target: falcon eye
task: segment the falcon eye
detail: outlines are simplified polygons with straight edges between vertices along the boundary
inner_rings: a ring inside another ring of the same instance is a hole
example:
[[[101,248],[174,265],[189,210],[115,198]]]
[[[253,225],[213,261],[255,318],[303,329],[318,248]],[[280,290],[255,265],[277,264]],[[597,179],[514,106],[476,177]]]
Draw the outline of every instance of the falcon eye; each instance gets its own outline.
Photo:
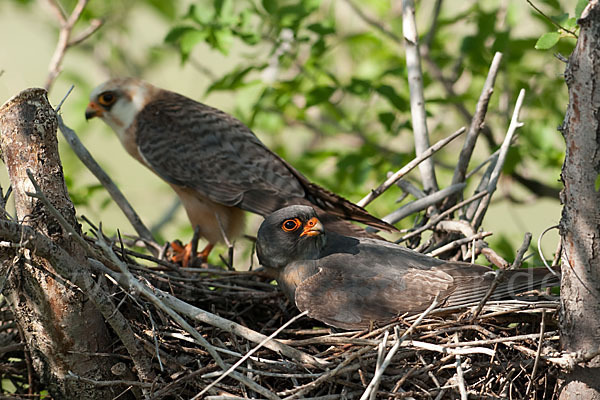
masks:
[[[106,92],[101,94],[100,94],[98,98],[98,102],[103,106],[109,106],[113,104],[116,100],[116,97],[114,93],[110,92]]]
[[[292,232],[296,230],[301,226],[301,221],[297,218],[293,218],[295,219],[289,219],[284,221],[282,225],[282,229],[286,232]]]

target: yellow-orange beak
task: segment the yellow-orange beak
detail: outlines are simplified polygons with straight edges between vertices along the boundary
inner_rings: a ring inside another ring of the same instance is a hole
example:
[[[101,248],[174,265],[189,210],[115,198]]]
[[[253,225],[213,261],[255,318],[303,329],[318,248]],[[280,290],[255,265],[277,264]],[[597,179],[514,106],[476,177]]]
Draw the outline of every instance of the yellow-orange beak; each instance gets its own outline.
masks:
[[[322,224],[317,217],[312,217],[306,224],[300,236],[316,236],[324,233],[324,229]]]
[[[90,101],[86,108],[85,112],[85,116],[86,120],[88,120],[95,117],[100,117],[103,115],[104,111],[96,102],[92,101]]]

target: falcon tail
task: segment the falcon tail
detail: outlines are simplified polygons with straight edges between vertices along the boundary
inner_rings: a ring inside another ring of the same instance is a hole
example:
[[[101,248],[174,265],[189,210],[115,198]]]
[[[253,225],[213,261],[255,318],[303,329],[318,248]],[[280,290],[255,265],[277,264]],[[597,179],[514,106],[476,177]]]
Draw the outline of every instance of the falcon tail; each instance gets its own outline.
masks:
[[[358,222],[383,230],[397,233],[398,229],[392,225],[375,217],[370,214],[363,208],[336,194],[326,189],[304,179],[303,183],[307,194],[307,199],[328,213],[341,218]]]
[[[522,268],[505,272],[504,277],[498,285],[488,300],[497,300],[516,299],[518,295],[530,291],[560,285],[560,271],[555,271],[556,275],[545,268]],[[444,307],[463,306],[481,301],[485,296],[494,278],[490,277],[487,281],[475,286],[465,285],[458,288],[445,300]]]
[[[346,220],[350,220],[362,223],[384,231],[395,232],[399,231],[396,227],[369,214],[365,209],[334,193],[310,181],[286,161],[274,153],[284,164],[285,164],[293,175],[299,180],[305,191],[306,200],[329,214]],[[365,236],[378,237],[372,234]]]

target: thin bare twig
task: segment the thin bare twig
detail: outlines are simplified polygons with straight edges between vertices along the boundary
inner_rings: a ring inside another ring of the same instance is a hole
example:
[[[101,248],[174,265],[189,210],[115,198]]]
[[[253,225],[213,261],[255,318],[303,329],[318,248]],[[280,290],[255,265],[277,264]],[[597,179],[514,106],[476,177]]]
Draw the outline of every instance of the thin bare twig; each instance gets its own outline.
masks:
[[[545,330],[545,317],[546,313],[544,309],[542,312],[540,326],[540,335],[538,343],[538,346],[535,359],[533,368],[531,373],[529,382],[527,386],[525,397],[528,397],[532,387],[538,367],[542,349]]]
[[[200,392],[191,399],[193,400],[198,399],[210,389],[228,375],[232,372],[252,355],[268,342],[278,335],[281,331],[294,322],[300,318],[308,314],[308,311],[305,311],[289,320],[261,342],[250,351],[241,358],[218,378],[206,387]]]
[[[549,265],[548,264],[543,253],[542,247],[542,243],[541,242],[544,235],[550,230],[559,228],[558,224],[550,227],[545,229],[540,235],[538,239],[537,246],[538,244],[538,251],[544,265],[552,274],[556,276],[558,275],[556,271]],[[556,260],[556,256],[555,254],[555,258]]]
[[[475,240],[482,239],[488,236],[492,236],[492,232],[480,232],[475,235],[457,240],[447,244],[432,251],[426,254],[434,257],[439,255],[445,252],[456,248],[462,246],[460,245],[466,244],[472,242],[475,238]]]
[[[57,115],[59,129],[75,153],[82,162],[96,177],[109,193],[115,202],[123,212],[142,240],[147,243],[150,251],[155,257],[159,254],[161,247],[156,242],[152,234],[145,225],[137,213],[108,175],[100,166],[78,138],[76,133],[72,129],[65,125],[61,116]]]
[[[513,136],[518,128],[522,127],[523,123],[518,121],[519,116],[525,95],[525,90],[522,88],[517,99],[511,120],[507,132],[506,136],[501,146],[498,160],[491,174],[487,187],[488,195],[484,197],[472,220],[472,224],[475,229],[478,229],[482,222],[490,202],[492,196],[496,189],[497,184],[508,153]]]
[[[464,200],[438,215],[434,218],[428,221],[428,223],[409,233],[399,239],[394,243],[400,243],[413,237],[433,227],[438,223],[448,216],[462,207],[484,196],[487,192],[480,192],[468,199]]]
[[[429,136],[426,120],[425,101],[423,89],[423,82],[421,66],[421,58],[419,52],[418,38],[415,15],[415,6],[413,0],[402,0],[403,30],[406,58],[408,81],[410,95],[410,99],[413,133],[415,140],[416,155],[421,155],[430,147]],[[419,165],[420,174],[425,192],[430,193],[437,191],[438,187],[433,161],[429,159]]]
[[[44,87],[48,92],[60,73],[62,62],[68,48],[77,44],[88,38],[102,26],[103,21],[99,20],[95,20],[91,21],[90,26],[85,30],[74,40],[70,39],[74,26],[79,19],[89,0],[79,0],[68,18],[56,0],[47,0],[47,2],[54,13],[60,25],[59,36],[55,50],[50,62],[48,76]]]
[[[532,237],[531,233],[527,232],[524,237],[523,242],[517,253],[515,259],[510,267],[504,270],[500,270],[485,295],[481,300],[471,319],[471,320],[475,320],[479,315],[482,310],[484,305],[489,299],[503,278],[506,271],[513,270],[521,266],[523,256],[529,247]]]
[[[212,345],[180,315],[156,296],[156,290],[152,291],[132,275],[125,263],[120,260],[113,251],[111,247],[104,239],[102,232],[98,232],[96,243],[103,250],[105,255],[121,270],[120,274],[109,270],[105,272],[116,278],[120,285],[128,290],[133,289],[153,304],[156,308],[161,310],[171,317],[175,322],[192,336],[200,345],[206,349],[221,369],[225,370],[229,367],[223,360]],[[275,394],[241,374],[231,371],[230,376],[269,399],[276,400],[280,398]]]
[[[464,144],[457,161],[452,180],[452,184],[464,182],[468,165],[478,137],[484,122],[489,102],[491,98],[496,78],[502,58],[502,53],[497,52],[493,59],[485,82],[481,94],[477,103],[476,110],[466,135]],[[448,202],[444,205],[446,208],[452,206],[456,201],[458,197],[450,197]]]
[[[361,19],[371,26],[375,28],[398,44],[402,44],[402,39],[393,32],[388,28],[386,27],[376,19],[369,16],[362,11],[358,5],[351,0],[346,0],[346,2]]]
[[[364,207],[378,197],[405,175],[426,159],[432,156],[436,152],[466,131],[464,127],[458,130],[449,136],[437,142],[412,160],[398,171],[386,179],[381,185],[374,189],[356,204],[360,206]]]
[[[425,209],[432,205],[436,204],[462,190],[465,188],[466,184],[462,183],[459,183],[434,192],[420,199],[418,199],[406,204],[381,219],[384,221],[393,224],[408,216]],[[366,231],[377,231],[373,228],[369,229]]]
[[[556,21],[549,17],[536,6],[530,1],[532,0],[527,0],[527,3],[537,12],[545,18],[545,19],[553,24],[559,29],[570,34],[575,38],[578,38],[578,36],[575,32],[565,28],[556,22]]]
[[[399,335],[399,330],[397,326],[395,326],[396,341],[386,356],[379,369],[375,373],[371,381],[367,387],[360,400],[365,400],[370,397],[370,392],[374,390],[383,376],[383,374],[391,362],[394,356],[404,340],[408,337],[431,311],[437,307],[438,303],[438,298],[436,296],[429,307],[424,311],[418,317],[409,328],[405,331],[401,337]]]

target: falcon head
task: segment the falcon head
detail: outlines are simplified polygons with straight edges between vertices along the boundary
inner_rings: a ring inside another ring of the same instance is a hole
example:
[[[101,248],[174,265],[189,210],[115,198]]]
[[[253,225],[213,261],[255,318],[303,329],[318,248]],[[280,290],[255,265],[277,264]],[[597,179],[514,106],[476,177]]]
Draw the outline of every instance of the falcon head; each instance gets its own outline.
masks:
[[[124,137],[126,131],[134,121],[138,113],[155,95],[159,89],[148,83],[135,78],[116,78],[108,81],[100,85],[93,90],[90,96],[90,101],[85,112],[85,116],[87,120],[98,117],[106,123],[118,134],[121,139]]]
[[[313,208],[309,206],[295,205],[280,209],[265,218],[258,231],[256,246],[257,254],[260,262],[263,266],[273,268],[282,268],[294,261],[305,260],[316,260],[326,243],[326,233]]]

